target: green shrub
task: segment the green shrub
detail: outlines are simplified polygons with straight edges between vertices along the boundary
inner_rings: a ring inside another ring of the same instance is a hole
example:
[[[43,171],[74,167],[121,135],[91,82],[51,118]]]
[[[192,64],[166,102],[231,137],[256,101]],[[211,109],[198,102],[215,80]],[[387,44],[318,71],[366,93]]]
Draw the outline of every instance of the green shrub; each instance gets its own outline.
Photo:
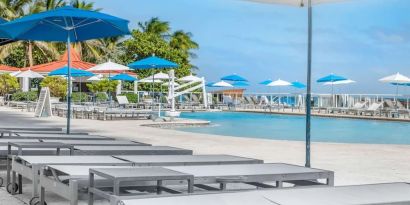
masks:
[[[107,101],[108,99],[108,97],[106,93],[96,93],[95,97],[96,99],[96,101],[102,102],[103,101]]]
[[[138,101],[138,95],[133,93],[125,93],[118,95],[121,96],[126,96],[130,104],[131,103],[137,103]]]
[[[67,82],[64,78],[57,76],[48,76],[44,78],[41,83],[40,82],[41,87],[49,87],[51,97],[65,97],[67,92]]]
[[[10,75],[11,74],[6,73],[4,74],[0,74],[0,95],[2,95],[2,96],[18,89],[19,88],[19,84],[17,78]]]
[[[37,95],[37,91],[22,92],[20,91],[18,92],[17,92],[13,94],[12,95],[12,100],[15,101],[37,101],[38,97]]]
[[[74,92],[76,93],[72,93],[72,101],[75,102],[87,102],[89,101],[89,97],[87,93]]]

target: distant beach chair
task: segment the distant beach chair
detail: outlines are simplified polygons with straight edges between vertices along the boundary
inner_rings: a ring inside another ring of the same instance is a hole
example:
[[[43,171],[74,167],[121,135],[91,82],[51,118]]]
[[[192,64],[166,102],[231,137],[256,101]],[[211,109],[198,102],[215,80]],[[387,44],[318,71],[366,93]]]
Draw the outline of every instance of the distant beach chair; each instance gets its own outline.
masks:
[[[117,96],[117,101],[120,107],[128,108],[133,106],[129,103],[129,102],[127,97],[125,96]]]
[[[343,107],[339,108],[329,108],[329,112],[338,112],[348,114],[353,112],[354,114],[358,114],[359,111],[363,110],[366,105],[366,102],[357,102],[351,107],[346,107],[348,108]]]
[[[365,115],[370,114],[371,116],[375,116],[378,112],[381,113],[381,108],[383,104],[384,103],[372,103],[367,109],[360,111],[360,114]]]
[[[392,100],[388,99],[387,99],[383,102],[388,106],[384,110],[387,115],[387,116],[392,117],[397,116],[398,118],[401,114],[402,115],[406,116],[404,115],[410,116],[410,110],[406,109],[406,107],[399,101],[398,100],[394,102]]]

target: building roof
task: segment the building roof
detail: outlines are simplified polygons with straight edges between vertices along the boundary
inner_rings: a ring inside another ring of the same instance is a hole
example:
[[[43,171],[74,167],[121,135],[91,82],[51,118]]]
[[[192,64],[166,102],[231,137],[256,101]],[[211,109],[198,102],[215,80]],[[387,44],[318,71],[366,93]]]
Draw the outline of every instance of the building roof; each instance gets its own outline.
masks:
[[[21,70],[19,68],[6,65],[0,65],[0,72],[13,72]]]

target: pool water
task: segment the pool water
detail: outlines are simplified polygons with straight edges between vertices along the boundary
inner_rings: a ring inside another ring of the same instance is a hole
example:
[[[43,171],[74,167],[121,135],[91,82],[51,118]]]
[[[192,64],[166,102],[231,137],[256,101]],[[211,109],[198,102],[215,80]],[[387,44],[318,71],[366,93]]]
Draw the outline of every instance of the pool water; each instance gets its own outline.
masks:
[[[260,138],[280,140],[305,141],[305,116],[284,115],[252,113],[226,112],[193,112],[191,113],[182,113],[181,117],[185,118],[206,120],[211,121],[211,126],[195,127],[180,127],[174,129],[190,132],[252,138]],[[321,142],[352,143],[381,144],[410,144],[410,122],[394,122],[369,120],[334,118],[312,117],[312,132],[311,137],[312,141]]]

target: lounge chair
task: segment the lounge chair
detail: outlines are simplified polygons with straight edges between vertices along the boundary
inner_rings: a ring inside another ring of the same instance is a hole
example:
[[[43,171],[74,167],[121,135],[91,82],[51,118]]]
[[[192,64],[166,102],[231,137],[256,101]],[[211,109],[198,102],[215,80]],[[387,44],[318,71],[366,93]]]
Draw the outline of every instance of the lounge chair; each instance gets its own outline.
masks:
[[[381,108],[383,104],[384,103],[372,103],[368,108],[360,111],[359,112],[360,115],[365,115],[365,116],[369,114],[372,116],[378,115],[377,114],[377,113],[381,114]]]
[[[352,107],[344,108],[345,107],[335,108],[329,108],[328,111],[330,113],[334,113],[338,112],[340,113],[344,113],[348,114],[353,112],[353,113],[357,114],[358,111],[363,109],[365,107],[366,103],[367,102],[356,102]]]

